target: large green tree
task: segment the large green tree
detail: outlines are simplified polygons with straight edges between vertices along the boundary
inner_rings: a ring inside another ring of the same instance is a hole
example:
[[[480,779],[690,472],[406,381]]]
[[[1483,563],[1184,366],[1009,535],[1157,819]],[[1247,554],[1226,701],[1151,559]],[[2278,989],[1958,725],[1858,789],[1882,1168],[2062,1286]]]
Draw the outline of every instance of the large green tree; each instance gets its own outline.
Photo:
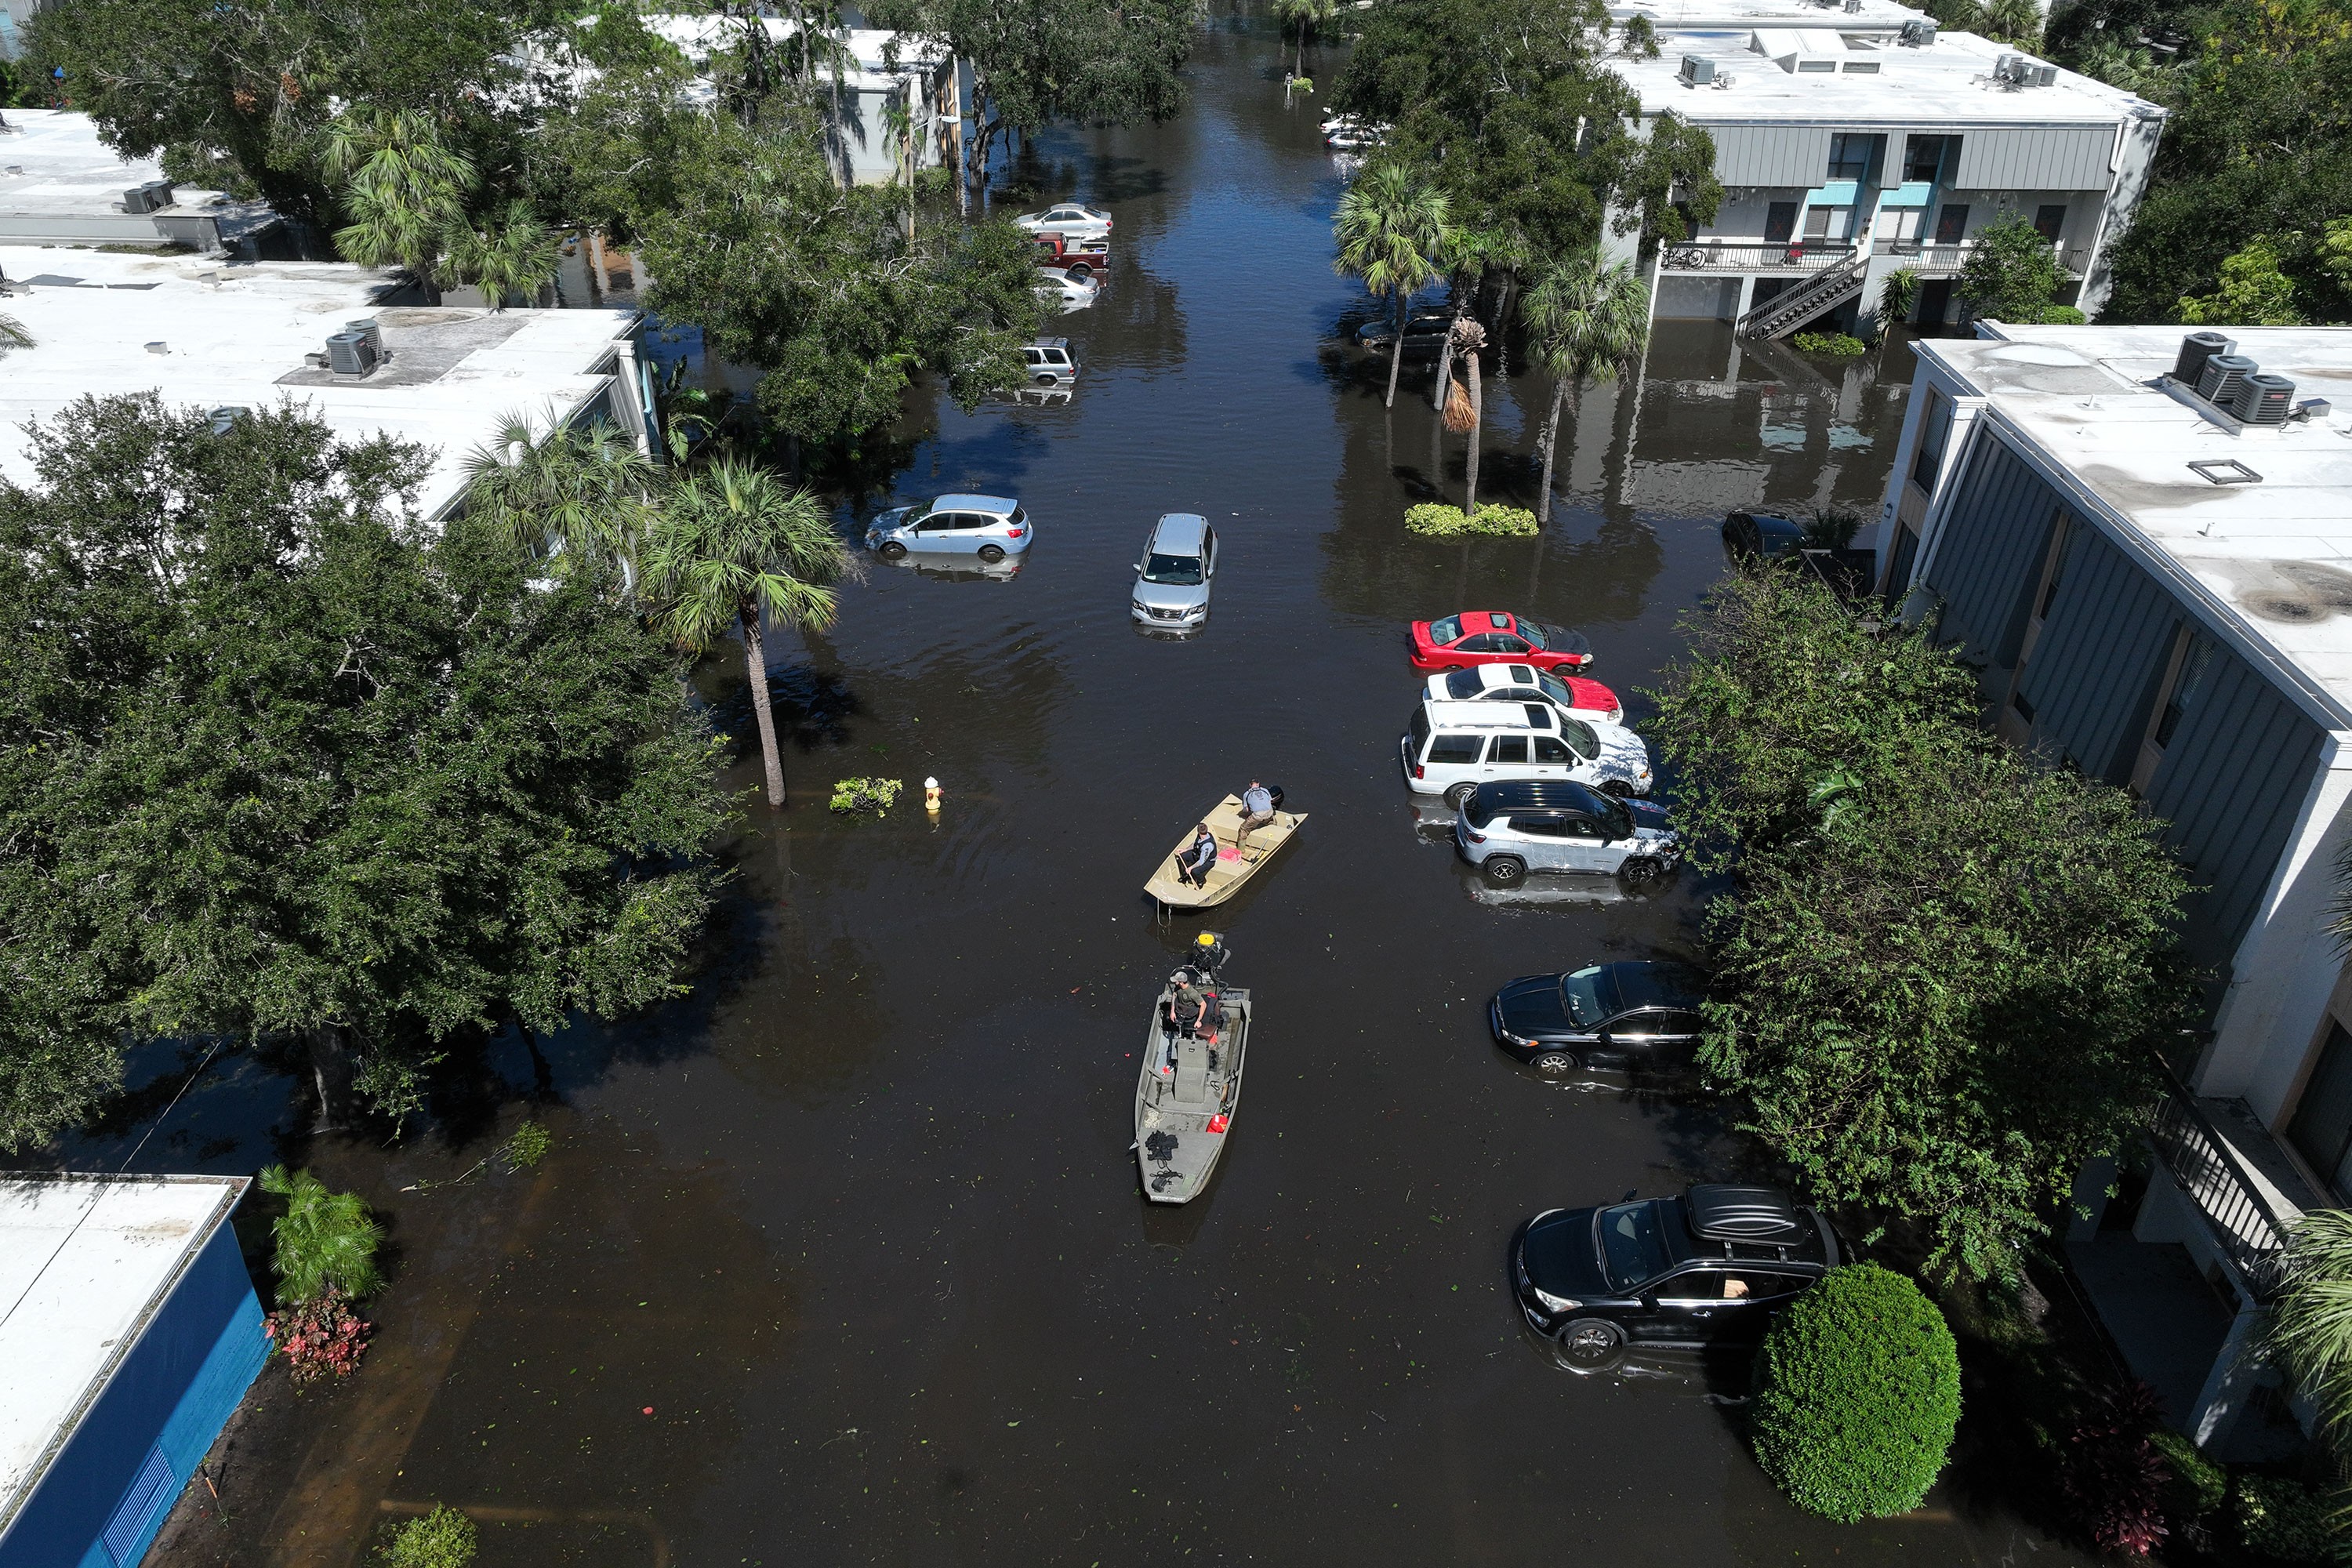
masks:
[[[167,409],[152,396],[79,403],[35,433],[33,484],[0,484],[0,643],[10,654],[0,692],[0,1147],[24,1149],[89,1113],[115,1089],[126,1043],[174,1035],[307,1045],[330,1119],[357,1096],[396,1114],[415,1105],[423,1074],[456,1033],[515,1020],[551,1029],[579,1011],[608,1016],[677,994],[717,879],[708,848],[731,812],[717,787],[718,745],[687,697],[678,656],[590,571],[534,586],[538,570],[502,530],[460,520],[438,534],[408,520],[400,496],[421,477],[415,452],[384,441],[344,443],[292,405],[215,426],[201,411]]]
[[[1444,277],[1443,259],[1454,252],[1456,238],[1444,195],[1417,171],[1392,162],[1366,170],[1344,191],[1334,215],[1335,271],[1360,279],[1370,293],[1391,303],[1394,328],[1384,406],[1392,406],[1399,378],[1408,307],[1412,295]]]
[[[1981,1276],[2011,1274],[2018,1247],[2043,1234],[2085,1160],[2116,1149],[2154,1087],[2150,1045],[2182,1022],[2187,990],[2171,937],[2186,879],[2127,795],[2000,744],[1979,725],[1973,674],[1918,629],[1876,626],[1796,571],[1780,566],[1721,584],[1690,624],[1691,655],[1667,670],[1654,740],[1679,774],[1678,805],[1702,866],[1732,871],[1736,882],[1708,917],[1717,978],[1700,1055],[1706,1071],[1746,1100],[1745,1121],[1824,1199],[1864,1205],[1916,1227],[1936,1267]]]

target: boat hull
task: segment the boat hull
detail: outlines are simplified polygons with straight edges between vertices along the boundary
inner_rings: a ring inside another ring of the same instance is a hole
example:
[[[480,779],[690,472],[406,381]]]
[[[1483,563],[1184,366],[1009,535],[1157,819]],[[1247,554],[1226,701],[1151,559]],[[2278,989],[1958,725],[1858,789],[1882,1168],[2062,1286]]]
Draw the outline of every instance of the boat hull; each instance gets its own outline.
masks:
[[[1180,875],[1181,859],[1193,839],[1189,830],[1146,883],[1145,890],[1162,905],[1171,909],[1202,909],[1215,907],[1232,897],[1286,844],[1305,819],[1305,815],[1276,811],[1271,823],[1243,835],[1241,802],[1230,794],[1202,817],[1220,847],[1217,863],[1210,868],[1203,886],[1191,884]]]
[[[1135,1106],[1135,1150],[1144,1194],[1152,1203],[1181,1205],[1204,1191],[1224,1150],[1237,1107],[1254,1009],[1247,989],[1207,984],[1225,1012],[1223,1027],[1189,1036],[1175,1035],[1165,1024],[1172,988],[1163,988],[1148,1026]]]

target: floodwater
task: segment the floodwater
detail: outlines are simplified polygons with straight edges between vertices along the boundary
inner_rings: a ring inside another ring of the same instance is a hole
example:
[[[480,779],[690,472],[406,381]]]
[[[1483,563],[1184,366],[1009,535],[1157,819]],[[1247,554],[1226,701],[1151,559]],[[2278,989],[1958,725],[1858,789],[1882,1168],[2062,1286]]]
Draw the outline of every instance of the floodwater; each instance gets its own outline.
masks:
[[[1847,1529],[1798,1516],[1758,1473],[1738,1435],[1741,1372],[1667,1362],[1590,1378],[1562,1373],[1521,1332],[1503,1279],[1505,1242],[1528,1213],[1757,1169],[1705,1100],[1624,1084],[1549,1086],[1503,1058],[1484,1032],[1485,997],[1515,974],[1690,947],[1699,882],[1631,900],[1605,882],[1490,891],[1454,861],[1438,813],[1408,805],[1395,758],[1416,685],[1401,648],[1406,621],[1464,607],[1510,607],[1585,630],[1638,725],[1681,616],[1719,572],[1726,507],[1844,502],[1874,512],[1910,370],[1901,347],[1836,372],[1704,324],[1668,324],[1625,388],[1594,388],[1563,442],[1559,508],[1544,540],[1428,543],[1401,531],[1408,503],[1461,490],[1462,441],[1436,435],[1423,374],[1383,412],[1379,366],[1343,346],[1366,306],[1329,268],[1328,217],[1341,184],[1308,99],[1286,106],[1271,26],[1224,16],[1202,35],[1191,110],[1169,126],[1040,139],[1041,188],[1105,203],[1117,219],[1115,276],[1097,306],[1063,320],[1087,366],[1066,405],[912,410],[897,500],[969,489],[1019,496],[1038,522],[1036,549],[1009,578],[877,565],[825,637],[771,643],[789,749],[790,810],[751,806],[710,965],[689,997],[611,1029],[583,1026],[548,1042],[545,1076],[510,1037],[469,1063],[404,1142],[309,1137],[300,1080],[250,1057],[214,1063],[158,1121],[187,1064],[150,1051],[132,1105],[68,1152],[77,1166],[245,1171],[285,1154],[369,1195],[390,1223],[394,1268],[368,1366],[350,1384],[294,1398],[270,1368],[152,1562],[352,1566],[379,1524],[448,1501],[483,1521],[483,1568],[526,1564],[1748,1563],[2078,1560],[1981,1497],[1943,1488],[1916,1518]],[[1202,808],[1255,775],[1310,818],[1284,857],[1216,919],[1261,1006],[1244,1097],[1213,1189],[1181,1210],[1146,1205],[1129,1144],[1139,1041],[1157,984],[1201,921],[1158,925],[1139,885]],[[1128,623],[1129,570],[1151,519],[1169,509],[1205,512],[1225,542],[1213,617],[1191,640],[1153,639]],[[1529,502],[1541,378],[1490,379],[1483,490]],[[828,815],[833,781],[856,773],[906,779],[908,797],[879,823]],[[528,1110],[559,1140],[535,1171],[476,1167]],[[732,732],[751,732],[739,661],[701,677]],[[926,774],[945,790],[936,820],[919,803]]]

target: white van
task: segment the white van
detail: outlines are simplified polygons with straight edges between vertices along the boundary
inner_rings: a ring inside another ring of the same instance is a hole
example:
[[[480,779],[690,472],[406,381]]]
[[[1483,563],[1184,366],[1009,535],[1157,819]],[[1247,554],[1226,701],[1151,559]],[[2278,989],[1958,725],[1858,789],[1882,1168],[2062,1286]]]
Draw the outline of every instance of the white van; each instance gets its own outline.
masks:
[[[1401,760],[1409,789],[1417,794],[1441,795],[1458,810],[1484,782],[1507,780],[1569,780],[1622,795],[1645,793],[1649,785],[1646,751],[1636,737],[1626,736],[1639,755],[1603,742],[1612,729],[1597,728],[1566,715],[1548,701],[1423,700],[1412,719],[1409,732],[1400,739]]]

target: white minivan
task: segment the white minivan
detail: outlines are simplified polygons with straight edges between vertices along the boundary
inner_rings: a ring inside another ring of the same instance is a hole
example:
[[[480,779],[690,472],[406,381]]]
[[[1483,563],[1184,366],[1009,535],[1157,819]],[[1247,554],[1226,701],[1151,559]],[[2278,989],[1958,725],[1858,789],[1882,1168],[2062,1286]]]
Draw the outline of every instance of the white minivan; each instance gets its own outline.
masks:
[[[1458,810],[1484,782],[1508,780],[1568,780],[1622,795],[1642,794],[1648,786],[1646,750],[1643,748],[1639,780],[1631,775],[1631,754],[1604,745],[1604,731],[1569,717],[1548,701],[1423,700],[1412,718],[1410,730],[1400,741],[1401,760],[1409,789],[1416,794],[1442,795]]]

